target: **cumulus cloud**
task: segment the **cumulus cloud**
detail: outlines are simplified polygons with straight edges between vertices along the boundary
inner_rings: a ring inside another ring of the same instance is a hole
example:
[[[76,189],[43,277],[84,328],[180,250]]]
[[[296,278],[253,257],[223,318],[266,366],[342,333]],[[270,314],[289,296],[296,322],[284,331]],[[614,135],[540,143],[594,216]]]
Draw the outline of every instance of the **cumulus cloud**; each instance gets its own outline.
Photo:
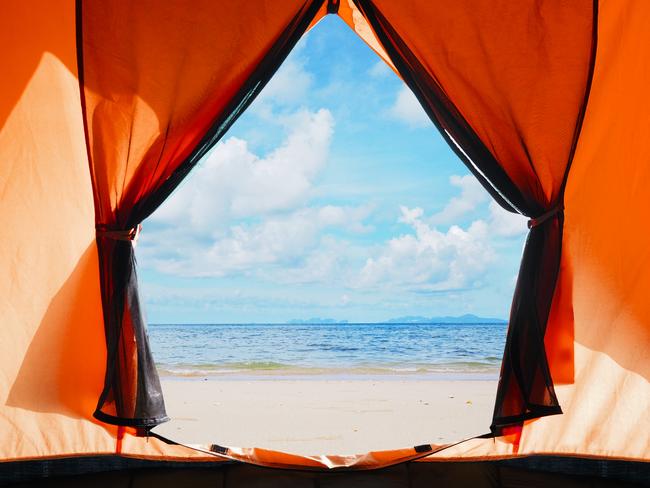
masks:
[[[399,121],[407,124],[412,127],[426,127],[430,126],[431,122],[429,118],[413,93],[404,85],[398,93],[395,101],[389,110],[389,114],[395,119]]]
[[[507,211],[500,206],[495,201],[491,201],[489,205],[489,219],[490,231],[495,235],[503,237],[516,237],[528,233],[527,220],[528,220],[525,216]]]
[[[220,225],[234,219],[263,215],[277,211],[289,209],[306,201],[316,176],[326,163],[334,124],[333,117],[328,110],[322,109],[316,112],[301,111],[285,119],[289,134],[282,145],[264,157],[260,157],[251,151],[246,141],[233,137],[218,145],[191,177],[152,217],[152,221],[163,224],[179,226],[198,234],[214,234]]]
[[[474,221],[466,230],[453,224],[445,233],[426,223],[422,208],[409,208],[402,206],[399,221],[411,227],[413,232],[389,240],[378,255],[368,258],[359,275],[356,286],[361,287],[381,286],[386,284],[401,286],[407,286],[420,291],[437,291],[459,289],[476,285],[482,274],[494,259],[494,252],[488,241],[488,224],[481,220]]]
[[[490,235],[501,237],[517,237],[527,232],[527,218],[521,215],[507,211],[494,201],[473,175],[469,174],[462,176],[453,174],[450,178],[450,184],[460,190],[459,194],[451,198],[445,205],[442,210],[431,217],[428,222],[435,225],[441,225],[453,223],[468,215],[474,215],[484,209],[484,205],[489,202],[488,207],[488,215],[486,221]]]
[[[207,277],[219,277],[237,273],[255,273],[278,282],[304,282],[323,281],[334,275],[341,256],[345,254],[335,240],[321,234],[328,229],[336,227],[346,229],[351,232],[363,232],[365,228],[362,222],[370,212],[370,207],[344,207],[327,205],[322,207],[307,207],[285,214],[266,218],[262,222],[250,224],[241,223],[230,227],[223,237],[207,242],[194,239],[185,241],[182,246],[173,246],[173,239],[171,235],[158,234],[157,246],[142,249],[148,262],[160,271],[180,276]]]
[[[282,105],[285,106],[298,106],[302,105],[313,85],[314,79],[313,74],[305,69],[306,58],[301,55],[300,51],[304,50],[305,43],[300,43],[296,48],[290,57],[286,59],[280,68],[274,75],[259,95],[250,109],[258,115],[265,116],[272,116],[272,106]]]
[[[297,269],[301,269],[306,279],[314,280],[328,268],[334,268],[332,245],[323,247],[324,234],[329,228],[354,233],[365,233],[370,228],[363,222],[373,209],[369,206],[308,205],[316,177],[326,164],[334,125],[333,117],[328,110],[322,109],[316,112],[300,111],[282,119],[289,133],[282,144],[264,156],[255,154],[244,140],[233,137],[219,144],[189,179],[149,220],[151,224],[141,239],[139,254],[147,265],[165,273],[181,276],[224,276],[236,273],[250,273],[263,274],[265,268],[283,266],[287,271],[285,280],[299,281]],[[322,257],[315,251],[321,246],[326,250]]]
[[[490,196],[473,175],[469,174],[464,176],[454,175],[450,176],[450,184],[460,190],[460,194],[450,199],[442,210],[431,217],[430,222],[436,224],[446,224],[454,222],[467,214],[476,210],[479,205],[489,200]]]

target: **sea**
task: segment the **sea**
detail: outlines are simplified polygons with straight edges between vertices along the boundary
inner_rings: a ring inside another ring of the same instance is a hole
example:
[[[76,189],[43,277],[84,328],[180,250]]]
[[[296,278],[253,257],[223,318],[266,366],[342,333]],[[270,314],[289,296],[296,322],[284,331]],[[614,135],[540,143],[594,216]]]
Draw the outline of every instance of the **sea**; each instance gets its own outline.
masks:
[[[151,347],[160,375],[189,379],[213,377],[228,378],[275,378],[280,377],[303,378],[320,377],[401,378],[405,377],[463,379],[497,379],[500,367],[507,328],[503,323],[468,324],[422,323],[359,323],[303,324],[151,324],[148,330]]]

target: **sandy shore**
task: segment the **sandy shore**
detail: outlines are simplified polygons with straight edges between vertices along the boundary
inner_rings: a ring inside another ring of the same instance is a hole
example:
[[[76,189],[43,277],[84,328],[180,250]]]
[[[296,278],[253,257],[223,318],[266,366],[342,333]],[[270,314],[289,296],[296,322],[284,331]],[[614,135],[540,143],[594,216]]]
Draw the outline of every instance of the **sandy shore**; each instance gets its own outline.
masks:
[[[496,388],[494,380],[394,379],[226,379],[190,380],[162,378],[168,413],[173,420],[158,427],[157,432],[182,442],[247,447],[261,447],[303,454],[350,454],[430,443],[438,444],[457,441],[463,438],[488,432]]]

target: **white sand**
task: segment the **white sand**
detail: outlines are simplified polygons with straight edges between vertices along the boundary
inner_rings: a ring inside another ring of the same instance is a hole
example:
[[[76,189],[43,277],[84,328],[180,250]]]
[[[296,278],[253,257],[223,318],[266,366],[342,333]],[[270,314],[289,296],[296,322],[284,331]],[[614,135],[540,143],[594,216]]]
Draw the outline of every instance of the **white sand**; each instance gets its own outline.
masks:
[[[269,379],[257,380],[235,379],[183,380],[165,378],[163,382],[167,410],[173,420],[155,429],[161,434],[181,442],[246,447],[260,447],[302,454],[349,454],[405,447],[428,443],[437,444],[453,442],[475,435],[486,433],[489,429],[497,381],[406,379],[373,380],[369,379]]]

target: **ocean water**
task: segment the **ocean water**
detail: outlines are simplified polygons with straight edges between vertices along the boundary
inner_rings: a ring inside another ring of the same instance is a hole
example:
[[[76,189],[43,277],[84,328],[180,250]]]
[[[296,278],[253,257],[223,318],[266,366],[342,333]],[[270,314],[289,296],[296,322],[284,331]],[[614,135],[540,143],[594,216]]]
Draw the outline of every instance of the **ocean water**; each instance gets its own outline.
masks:
[[[482,375],[497,376],[500,366],[507,328],[507,324],[346,324],[155,324],[148,326],[150,342],[160,375],[190,377],[209,376],[262,375],[442,375],[453,376]]]

